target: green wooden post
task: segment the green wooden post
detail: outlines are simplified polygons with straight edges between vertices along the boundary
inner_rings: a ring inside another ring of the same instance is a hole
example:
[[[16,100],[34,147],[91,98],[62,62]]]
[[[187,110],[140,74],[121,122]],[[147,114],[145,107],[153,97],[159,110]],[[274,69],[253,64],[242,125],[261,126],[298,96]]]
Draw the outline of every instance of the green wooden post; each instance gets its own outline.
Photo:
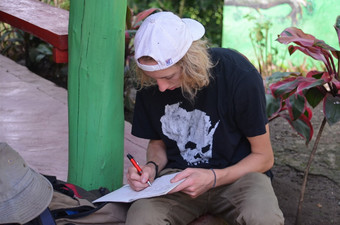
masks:
[[[124,66],[124,40],[126,9],[127,4],[125,0],[114,1],[110,0],[71,0],[70,5],[69,32],[69,66],[68,89],[69,124],[69,164],[68,181],[76,184],[88,190],[106,186],[110,190],[119,188],[122,184],[123,175],[124,133],[123,90]]]

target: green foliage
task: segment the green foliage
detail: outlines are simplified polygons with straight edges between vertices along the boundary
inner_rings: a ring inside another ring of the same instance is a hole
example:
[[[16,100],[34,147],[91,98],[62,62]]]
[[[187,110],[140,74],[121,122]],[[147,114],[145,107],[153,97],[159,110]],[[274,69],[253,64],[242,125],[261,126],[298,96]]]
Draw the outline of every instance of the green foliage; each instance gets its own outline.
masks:
[[[54,1],[50,0],[40,0],[40,1],[54,6],[67,10],[69,10],[70,4],[70,0],[52,0]]]
[[[51,46],[48,45],[44,43],[39,43],[37,47],[32,49],[33,50],[29,51],[29,56],[31,61],[39,63],[43,58],[48,57],[52,57],[52,53]]]
[[[248,14],[243,17],[247,20],[254,23],[254,26],[249,31],[249,36],[252,46],[257,62],[257,66],[260,73],[263,77],[267,77],[271,75],[273,71],[277,71],[281,69],[282,62],[279,64],[279,60],[284,58],[285,54],[281,57],[277,48],[273,46],[271,42],[272,38],[269,32],[273,25],[268,18],[266,18],[261,14],[257,17],[252,14]]]
[[[25,47],[24,32],[20,30],[16,29],[11,29],[13,28],[9,25],[4,23],[0,23],[0,52],[1,54],[13,59],[16,61],[18,61],[24,58],[24,51]]]
[[[52,47],[46,43],[19,29],[10,27],[10,25],[2,23],[0,27],[1,27],[0,32],[0,50],[2,54],[16,61],[24,59],[26,60],[26,65],[31,65],[35,63],[39,63],[44,57],[52,57]]]

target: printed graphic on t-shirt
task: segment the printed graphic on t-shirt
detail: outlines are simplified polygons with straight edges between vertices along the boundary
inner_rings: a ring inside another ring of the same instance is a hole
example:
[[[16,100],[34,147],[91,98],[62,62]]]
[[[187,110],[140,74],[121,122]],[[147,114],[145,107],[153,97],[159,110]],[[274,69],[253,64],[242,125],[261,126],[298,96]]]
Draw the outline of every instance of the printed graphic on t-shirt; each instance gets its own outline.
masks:
[[[185,161],[187,161],[188,165],[197,165],[201,163],[209,163],[209,159],[212,158],[212,152],[213,136],[218,125],[220,121],[218,121],[213,128],[209,116],[205,112],[196,109],[189,112],[179,106],[179,103],[171,105],[165,105],[165,114],[161,117],[160,122],[161,120],[163,134],[165,135],[170,139],[176,141],[178,147],[181,155]]]

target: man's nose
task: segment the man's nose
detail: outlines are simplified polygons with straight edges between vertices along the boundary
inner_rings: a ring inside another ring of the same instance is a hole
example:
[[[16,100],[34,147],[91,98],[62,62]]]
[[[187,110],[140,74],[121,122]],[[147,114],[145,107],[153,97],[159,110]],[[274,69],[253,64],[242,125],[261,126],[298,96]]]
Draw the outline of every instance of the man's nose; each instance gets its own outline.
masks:
[[[157,82],[159,89],[160,92],[163,92],[167,90],[169,86],[169,82],[165,80],[157,80]]]

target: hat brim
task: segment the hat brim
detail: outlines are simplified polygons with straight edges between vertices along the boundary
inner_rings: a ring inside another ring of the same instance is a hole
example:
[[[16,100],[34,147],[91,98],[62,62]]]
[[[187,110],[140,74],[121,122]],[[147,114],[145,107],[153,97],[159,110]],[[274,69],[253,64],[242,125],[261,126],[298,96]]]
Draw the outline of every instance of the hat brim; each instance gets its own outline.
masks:
[[[188,29],[189,29],[192,36],[193,41],[200,40],[198,39],[202,38],[205,32],[205,29],[203,25],[197,21],[189,18],[183,18],[182,20],[186,25]]]
[[[39,174],[30,168],[28,172],[32,179],[25,189],[14,197],[4,202],[1,202],[0,209],[1,215],[0,220],[0,224],[5,223],[18,223],[23,224],[28,222],[40,215],[48,206],[52,200],[53,192],[53,187],[51,183],[43,176]]]

